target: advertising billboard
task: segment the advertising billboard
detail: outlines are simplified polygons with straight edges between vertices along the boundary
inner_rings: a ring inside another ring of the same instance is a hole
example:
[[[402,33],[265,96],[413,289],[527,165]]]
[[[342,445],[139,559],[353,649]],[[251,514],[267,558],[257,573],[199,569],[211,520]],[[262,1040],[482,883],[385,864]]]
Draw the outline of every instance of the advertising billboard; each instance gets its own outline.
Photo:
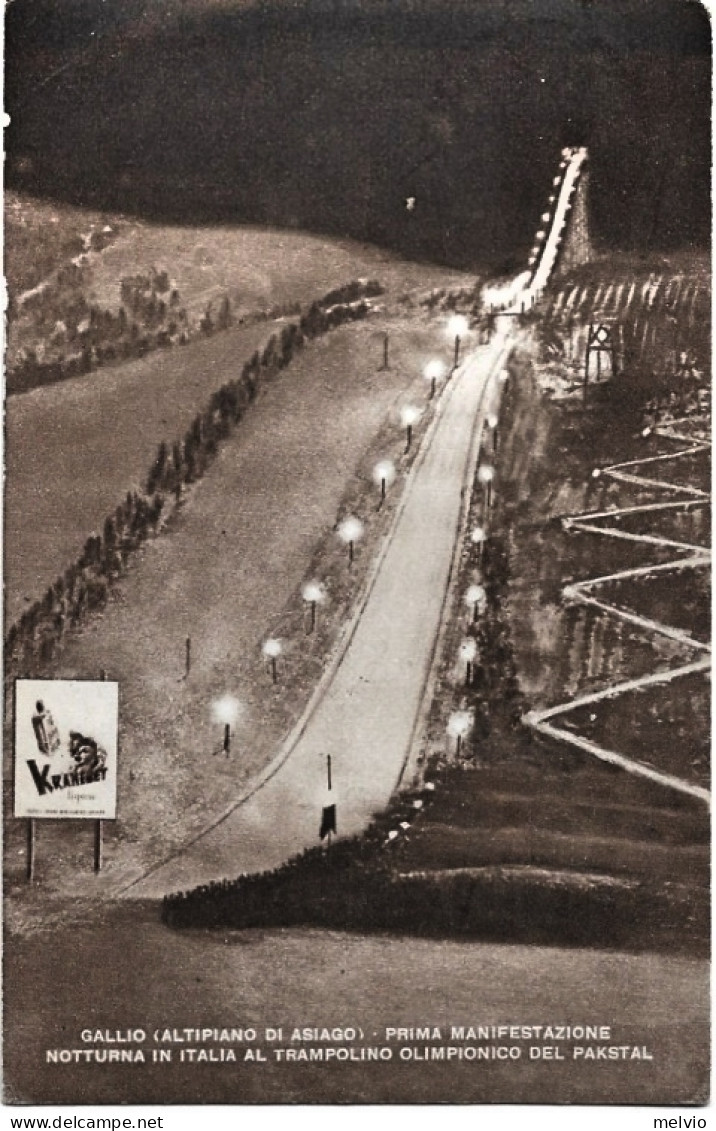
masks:
[[[118,683],[98,681],[17,679],[16,683],[14,744],[15,758],[14,793],[14,816],[26,818],[77,818],[116,819],[118,700]]]

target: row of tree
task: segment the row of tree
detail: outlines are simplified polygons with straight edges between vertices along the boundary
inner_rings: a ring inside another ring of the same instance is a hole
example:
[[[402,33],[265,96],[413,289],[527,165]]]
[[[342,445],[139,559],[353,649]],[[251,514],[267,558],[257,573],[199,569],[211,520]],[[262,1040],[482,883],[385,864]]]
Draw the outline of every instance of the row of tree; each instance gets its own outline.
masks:
[[[157,531],[166,501],[160,492],[150,496],[138,491],[129,491],[125,499],[105,521],[101,535],[93,534],[86,541],[80,556],[46,591],[42,598],[30,605],[8,632],[5,644],[5,675],[11,679],[40,665],[50,663],[59,649],[68,631],[80,624],[87,615],[104,607],[111,587],[126,569],[130,557],[148,537]]]
[[[129,321],[119,336],[92,344],[87,333],[80,335],[82,345],[61,357],[40,359],[36,350],[29,348],[8,367],[6,385],[8,394],[13,395],[91,372],[107,364],[138,359],[157,348],[169,348],[177,344],[184,344],[190,340],[190,333],[184,311],[180,311],[177,318],[170,318],[166,325],[154,330],[143,330],[135,321]],[[102,312],[121,326],[123,318],[110,312]]]
[[[55,282],[33,297],[33,316],[38,323],[37,331],[44,336],[42,351],[28,346],[7,363],[7,392],[13,394],[87,373],[110,363],[142,357],[152,350],[185,344],[198,334],[206,337],[228,329],[235,323],[235,314],[228,294],[208,304],[198,324],[191,325],[187,312],[164,270],[122,277],[120,288],[122,304],[117,311],[106,310],[87,302],[83,291],[89,285],[88,266],[71,265],[58,272]],[[322,309],[350,304],[383,293],[383,287],[375,280],[355,280],[326,294],[318,304]],[[300,303],[273,308],[265,318],[300,315]]]
[[[358,279],[341,286],[327,293],[320,301],[321,306],[326,307],[355,302],[362,298],[377,297],[384,293],[385,289],[377,280]]]
[[[184,488],[201,477],[215,456],[220,443],[230,435],[249,403],[253,400],[260,380],[285,367],[304,342],[348,321],[366,317],[370,306],[363,301],[325,309],[316,302],[298,323],[290,323],[270,338],[261,354],[257,353],[245,364],[239,376],[214,392],[204,410],[197,414],[182,440],[160,444],[142,490],[130,491],[123,502],[105,520],[102,533],[89,536],[77,561],[10,627],[5,643],[6,679],[11,680],[53,660],[70,628],[78,626],[85,617],[106,604],[111,587],[126,569],[130,557],[148,537],[154,535],[182,495]]]
[[[482,313],[481,283],[477,282],[474,286],[449,290],[445,288],[436,288],[420,299],[420,305],[424,307],[431,312],[446,312],[450,313],[458,311],[477,317]]]
[[[262,374],[283,369],[289,364],[295,353],[305,342],[349,320],[365,317],[369,309],[365,301],[326,308],[319,302],[314,303],[298,323],[289,323],[270,337],[262,353],[256,352],[244,366],[239,377],[226,383],[213,394],[203,411],[197,414],[182,440],[175,440],[170,446],[165,440],[160,443],[146,482],[146,491],[150,494],[157,490],[179,494],[183,486],[200,478],[215,456],[220,442],[227,437],[254,396]]]
[[[272,926],[312,926],[330,929],[407,931],[426,936],[469,936],[510,943],[625,947],[654,939],[654,924],[669,924],[661,938],[695,930],[691,916],[705,932],[709,917],[705,899],[694,908],[677,899],[659,880],[634,886],[545,881],[539,870],[478,867],[401,872],[389,869],[377,851],[364,858],[371,845],[366,836],[338,842],[329,850],[310,849],[282,869],[205,886],[187,894],[164,897],[161,920],[173,928],[212,927],[239,929]]]
[[[89,372],[108,363],[141,357],[151,350],[186,343],[191,337],[189,318],[176,289],[172,289],[166,272],[152,269],[149,273],[123,277],[120,288],[122,303],[118,310],[107,310],[87,301],[85,294],[90,285],[89,267],[85,264],[62,268],[51,283],[24,305],[21,317],[32,319],[34,341],[41,340],[41,347],[25,347],[8,364],[7,383],[8,393],[15,393]],[[226,328],[231,320],[225,316],[218,328]]]

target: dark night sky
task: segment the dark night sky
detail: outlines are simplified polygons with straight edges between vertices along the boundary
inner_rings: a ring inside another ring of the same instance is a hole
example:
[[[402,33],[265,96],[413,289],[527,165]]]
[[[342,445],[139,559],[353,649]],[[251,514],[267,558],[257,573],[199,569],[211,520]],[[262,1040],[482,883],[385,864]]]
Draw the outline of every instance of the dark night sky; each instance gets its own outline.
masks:
[[[6,22],[6,106],[13,119],[8,138],[8,183],[34,192],[177,220],[241,220],[289,225],[371,239],[413,254],[463,265],[503,265],[522,253],[545,201],[559,149],[565,143],[588,144],[592,158],[591,198],[594,233],[604,245],[644,249],[706,244],[710,228],[710,28],[704,7],[688,0],[327,0],[239,3],[227,0],[12,0]],[[404,209],[406,195],[418,198],[415,213]]]

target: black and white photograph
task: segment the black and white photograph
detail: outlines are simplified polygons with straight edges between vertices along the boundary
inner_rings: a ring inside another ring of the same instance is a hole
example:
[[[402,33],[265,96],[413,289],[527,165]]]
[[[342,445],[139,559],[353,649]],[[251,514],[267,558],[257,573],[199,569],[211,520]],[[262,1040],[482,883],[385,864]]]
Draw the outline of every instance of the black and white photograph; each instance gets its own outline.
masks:
[[[115,1125],[170,1128],[172,1106],[246,1108],[350,1105],[479,1107],[470,1126],[501,1106],[602,1108],[602,1127],[627,1107],[651,1109],[639,1127],[706,1128],[710,1098],[711,10],[697,0],[8,0],[5,7],[3,644],[3,1098],[9,1112],[167,1109],[168,1121]]]

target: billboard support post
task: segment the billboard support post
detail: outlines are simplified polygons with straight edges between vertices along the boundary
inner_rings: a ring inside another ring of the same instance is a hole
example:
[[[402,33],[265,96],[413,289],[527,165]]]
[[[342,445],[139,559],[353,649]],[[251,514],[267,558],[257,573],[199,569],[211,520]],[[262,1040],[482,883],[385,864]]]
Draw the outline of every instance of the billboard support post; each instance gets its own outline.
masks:
[[[95,872],[99,872],[102,867],[103,839],[103,822],[100,817],[95,821],[94,836],[94,859],[93,864]]]

